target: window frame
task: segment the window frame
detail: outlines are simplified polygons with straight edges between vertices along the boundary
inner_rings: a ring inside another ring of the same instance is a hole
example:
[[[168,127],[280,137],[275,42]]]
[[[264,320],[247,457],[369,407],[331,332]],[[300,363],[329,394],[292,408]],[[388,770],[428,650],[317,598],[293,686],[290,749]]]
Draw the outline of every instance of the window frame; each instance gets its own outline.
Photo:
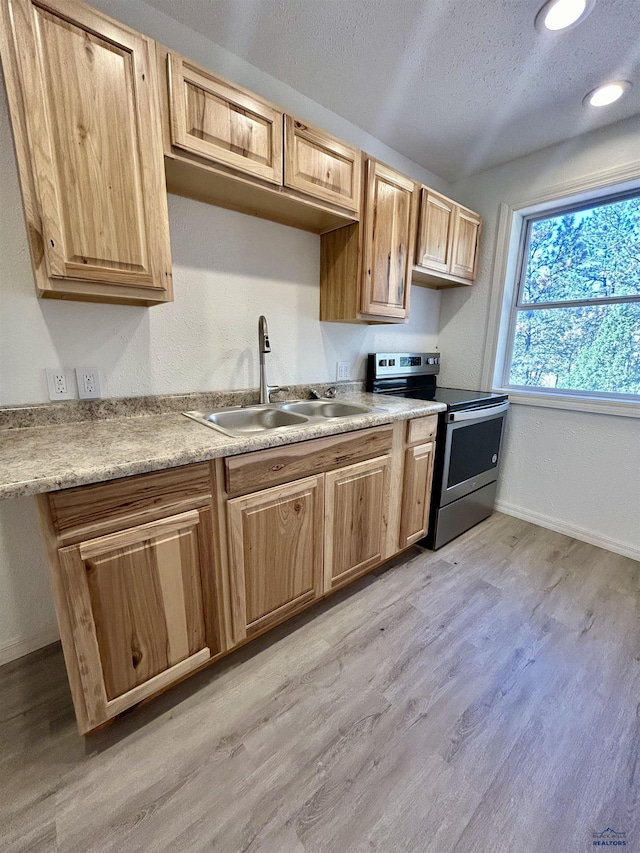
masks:
[[[635,417],[640,418],[640,395],[510,384],[508,380],[513,357],[513,348],[517,315],[520,310],[533,310],[612,304],[640,303],[640,295],[617,297],[604,297],[549,303],[522,303],[521,298],[530,232],[529,223],[626,199],[640,196],[640,162],[634,167],[604,172],[600,175],[549,189],[542,197],[518,204],[501,203],[498,221],[497,245],[492,280],[488,332],[485,345],[483,377],[483,387],[508,394],[512,403]]]

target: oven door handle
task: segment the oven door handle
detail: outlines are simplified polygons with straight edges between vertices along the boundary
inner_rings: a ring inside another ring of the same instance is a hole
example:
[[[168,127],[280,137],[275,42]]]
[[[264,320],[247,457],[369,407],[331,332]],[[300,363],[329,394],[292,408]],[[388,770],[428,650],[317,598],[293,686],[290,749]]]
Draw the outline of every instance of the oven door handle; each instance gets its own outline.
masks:
[[[452,412],[449,417],[449,422],[456,422],[472,420],[479,420],[484,418],[488,418],[506,411],[509,406],[508,401],[495,406],[488,407],[461,412]]]

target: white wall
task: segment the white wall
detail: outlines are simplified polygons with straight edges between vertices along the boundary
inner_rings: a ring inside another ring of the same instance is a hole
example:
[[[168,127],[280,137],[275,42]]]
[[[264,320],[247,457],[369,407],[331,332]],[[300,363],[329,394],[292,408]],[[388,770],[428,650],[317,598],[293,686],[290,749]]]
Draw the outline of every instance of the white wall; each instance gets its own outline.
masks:
[[[640,421],[633,418],[519,405],[511,406],[499,495],[500,507],[511,513],[640,559]],[[503,201],[513,207],[566,182],[597,174],[600,170],[640,163],[640,116],[514,161],[459,182],[453,189],[454,197],[482,214],[484,221],[478,279],[475,288],[446,291],[442,294],[439,343],[445,360],[440,384],[474,387],[481,383],[491,292],[491,278],[499,204]]]
[[[268,318],[273,352],[269,360],[269,380],[279,384],[335,380],[336,360],[351,362],[354,378],[364,378],[364,357],[368,351],[402,349],[430,350],[436,346],[440,294],[419,287],[413,292],[410,323],[393,327],[319,323],[319,236],[173,196],[168,197],[176,302],[151,308],[99,305],[36,299],[4,92],[0,86],[0,405],[39,403],[47,400],[44,368],[90,366],[100,368],[105,397],[257,387],[257,317],[263,312]],[[0,663],[55,640],[57,633],[33,499],[0,502]],[[430,185],[449,191],[446,184],[343,120],[138,1],[99,0],[96,6],[333,132]]]

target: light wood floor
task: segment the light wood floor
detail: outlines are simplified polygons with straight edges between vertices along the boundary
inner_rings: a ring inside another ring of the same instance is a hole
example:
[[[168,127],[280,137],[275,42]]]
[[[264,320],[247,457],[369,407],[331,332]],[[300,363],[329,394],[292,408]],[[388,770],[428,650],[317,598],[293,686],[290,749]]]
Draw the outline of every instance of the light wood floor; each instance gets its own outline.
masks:
[[[549,853],[593,850],[591,833],[611,827],[627,834],[627,850],[640,851],[639,791],[640,771],[640,564],[498,513],[436,554],[414,550],[389,569],[371,576],[120,721],[84,743],[76,733],[61,654],[56,645],[0,670],[0,851],[200,851],[282,853]]]

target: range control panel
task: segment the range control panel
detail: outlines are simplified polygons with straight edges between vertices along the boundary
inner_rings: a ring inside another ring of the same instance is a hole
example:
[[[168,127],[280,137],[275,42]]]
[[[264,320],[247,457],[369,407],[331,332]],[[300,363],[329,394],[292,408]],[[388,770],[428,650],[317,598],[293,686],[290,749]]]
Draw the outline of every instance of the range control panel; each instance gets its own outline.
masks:
[[[440,360],[440,353],[371,353],[368,358],[368,375],[371,380],[413,375],[434,375],[439,372]]]

